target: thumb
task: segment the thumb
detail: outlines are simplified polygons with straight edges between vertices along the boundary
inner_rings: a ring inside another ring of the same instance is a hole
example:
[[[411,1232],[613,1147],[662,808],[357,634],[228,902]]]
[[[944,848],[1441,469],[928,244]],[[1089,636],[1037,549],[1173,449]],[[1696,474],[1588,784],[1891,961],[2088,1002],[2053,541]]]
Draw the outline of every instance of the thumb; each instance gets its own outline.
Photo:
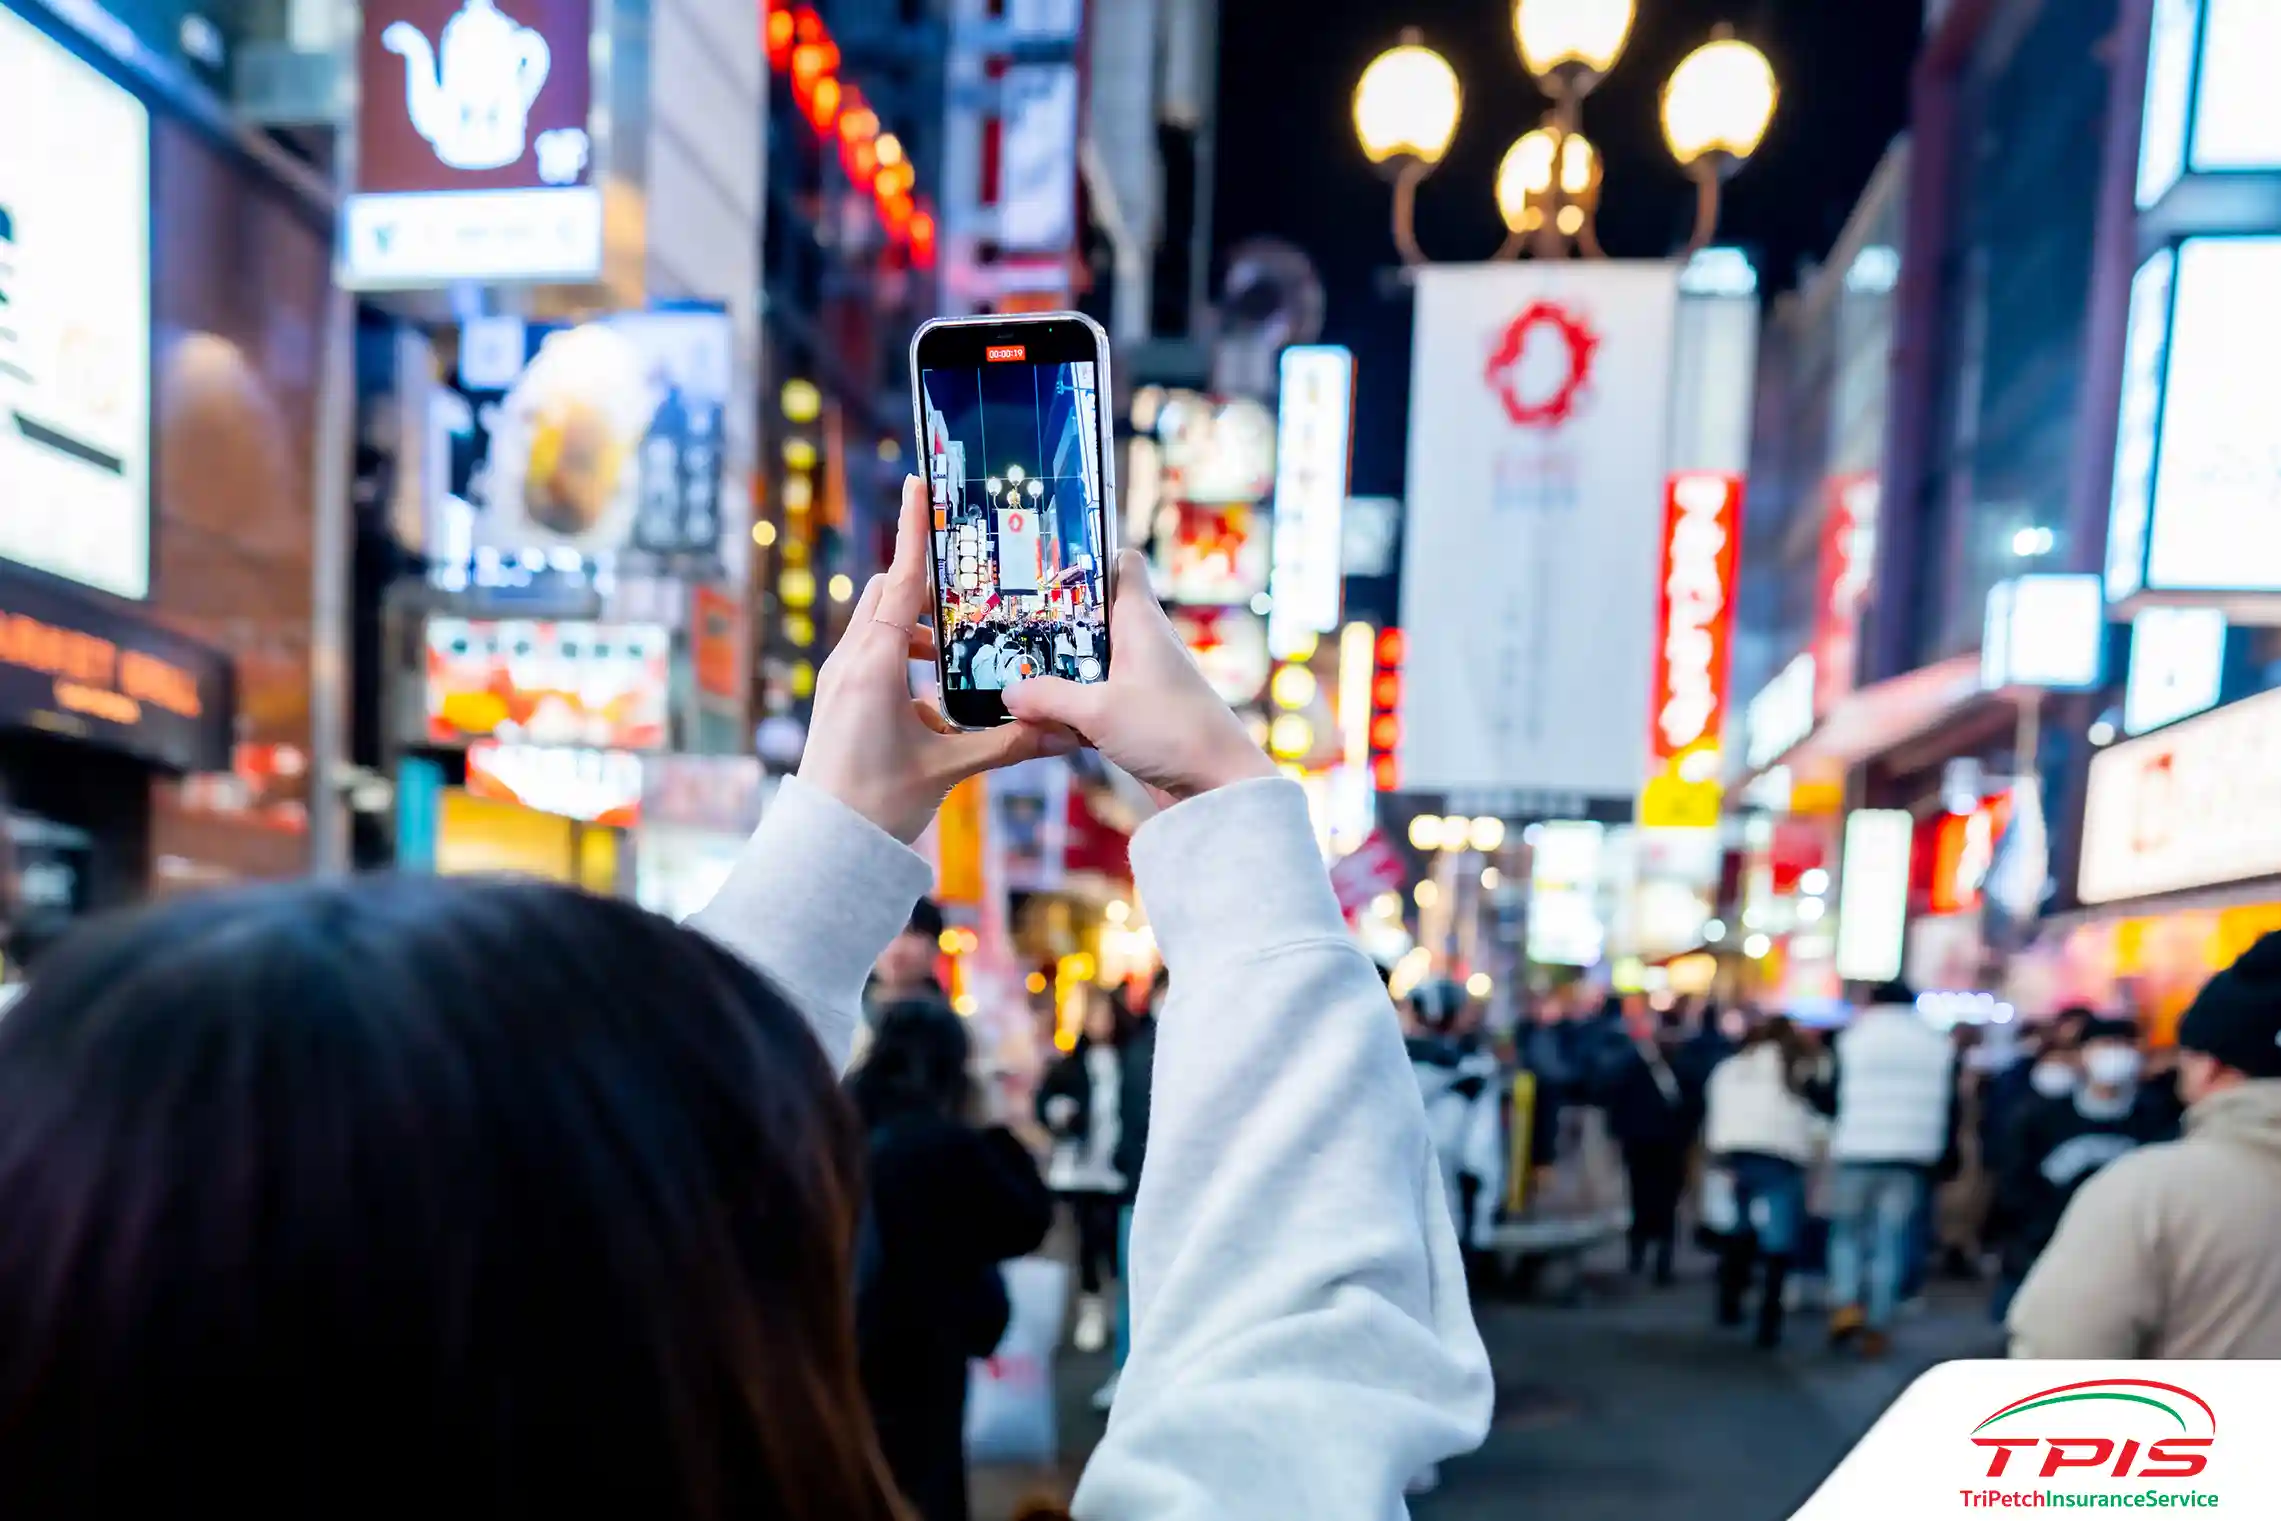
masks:
[[[1001,695],[1008,712],[1029,726],[1055,725],[1074,730],[1091,740],[1107,694],[1104,684],[1081,684],[1058,677],[1033,677],[1006,685]]]

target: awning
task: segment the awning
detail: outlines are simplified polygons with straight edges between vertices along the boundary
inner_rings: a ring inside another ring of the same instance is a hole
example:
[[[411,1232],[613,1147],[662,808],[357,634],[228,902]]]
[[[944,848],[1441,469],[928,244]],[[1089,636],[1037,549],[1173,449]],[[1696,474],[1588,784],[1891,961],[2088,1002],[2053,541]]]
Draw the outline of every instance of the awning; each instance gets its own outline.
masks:
[[[1849,770],[1926,736],[1945,723],[1982,703],[2003,700],[1982,690],[1979,654],[1970,652],[1853,691],[1840,700],[1808,736],[1761,770],[1783,767],[1796,771]]]

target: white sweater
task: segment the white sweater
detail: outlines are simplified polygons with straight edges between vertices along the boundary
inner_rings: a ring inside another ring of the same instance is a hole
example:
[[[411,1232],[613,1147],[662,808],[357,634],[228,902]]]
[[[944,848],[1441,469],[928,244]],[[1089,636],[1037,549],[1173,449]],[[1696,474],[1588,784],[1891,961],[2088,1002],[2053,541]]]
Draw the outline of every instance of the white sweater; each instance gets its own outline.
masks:
[[[1348,936],[1317,852],[1302,792],[1279,778],[1220,789],[1166,811],[1135,834],[1131,861],[1171,977],[1157,1035],[1150,1144],[1131,1231],[1133,1339],[1107,1434],[1085,1472],[1072,1509],[1079,1521],[1220,1521],[1232,1517],[1306,1516],[1311,1521],[1387,1521],[1404,1516],[1406,1479],[1481,1442],[1491,1414],[1491,1371],[1472,1317],[1457,1245],[1395,1014],[1372,966]],[[836,1066],[848,1060],[864,976],[932,879],[927,862],[819,791],[788,781],[719,895],[690,922],[767,970],[805,1012]]]
[[[1769,1042],[1721,1061],[1714,1069],[1706,1085],[1705,1147],[1714,1155],[1746,1153],[1775,1157],[1805,1165],[1813,1160],[1822,1128],[1820,1117],[1789,1085],[1782,1050]]]
[[[1953,1052],[1947,1037],[1907,1006],[1891,1005],[1866,1008],[1837,1038],[1838,1104],[1831,1154],[1839,1162],[1937,1164],[1946,1150],[1953,1088]]]

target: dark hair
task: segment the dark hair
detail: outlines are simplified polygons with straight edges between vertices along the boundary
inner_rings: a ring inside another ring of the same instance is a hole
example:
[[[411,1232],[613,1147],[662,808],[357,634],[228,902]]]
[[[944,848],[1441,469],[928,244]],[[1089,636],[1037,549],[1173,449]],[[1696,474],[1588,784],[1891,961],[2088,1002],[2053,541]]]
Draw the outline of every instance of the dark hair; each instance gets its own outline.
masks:
[[[903,933],[919,935],[931,940],[939,939],[945,928],[945,918],[941,909],[932,899],[923,897],[915,904]]]
[[[700,935],[628,905],[542,884],[381,878],[250,890],[181,901],[77,935],[37,974],[0,1034],[0,1514],[17,1521],[223,1507],[241,1518],[381,1518],[461,1508],[493,1514],[888,1521],[901,1515],[860,1392],[850,1299],[859,1137],[820,1048],[794,1008],[754,970]]]
[[[972,1087],[968,1067],[971,1049],[964,1022],[947,1006],[929,1000],[906,1000],[891,1005],[878,1017],[865,1058],[848,1080],[848,1090],[865,1125],[871,1129],[911,1115],[957,1119],[966,1108]]]
[[[1786,1081],[1793,1091],[1801,1091],[1808,1077],[1808,1069],[1815,1058],[1815,1053],[1794,1021],[1786,1015],[1772,1015],[1756,1023],[1744,1036],[1738,1050],[1747,1052],[1763,1045],[1774,1045],[1780,1053]]]

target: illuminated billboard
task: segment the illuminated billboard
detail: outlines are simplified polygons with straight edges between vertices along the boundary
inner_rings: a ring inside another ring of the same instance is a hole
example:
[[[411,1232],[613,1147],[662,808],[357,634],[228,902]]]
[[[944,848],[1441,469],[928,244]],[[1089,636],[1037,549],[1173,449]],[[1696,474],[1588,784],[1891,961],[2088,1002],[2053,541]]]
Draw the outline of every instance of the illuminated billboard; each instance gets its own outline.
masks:
[[[141,100],[23,19],[0,8],[0,145],[0,258],[0,557],[119,596],[140,599],[150,592],[151,315],[150,116]]]
[[[2277,453],[2272,420],[2281,415],[2281,376],[2271,359],[2281,346],[2281,237],[2191,237],[2143,266],[2134,289],[2120,409],[2107,576],[2109,597],[2171,593],[2268,593],[2281,591],[2281,453]]]
[[[426,683],[427,739],[445,746],[489,739],[532,744],[635,750],[658,749],[666,745],[671,635],[662,625],[574,622],[488,621],[436,618],[427,624]]]

